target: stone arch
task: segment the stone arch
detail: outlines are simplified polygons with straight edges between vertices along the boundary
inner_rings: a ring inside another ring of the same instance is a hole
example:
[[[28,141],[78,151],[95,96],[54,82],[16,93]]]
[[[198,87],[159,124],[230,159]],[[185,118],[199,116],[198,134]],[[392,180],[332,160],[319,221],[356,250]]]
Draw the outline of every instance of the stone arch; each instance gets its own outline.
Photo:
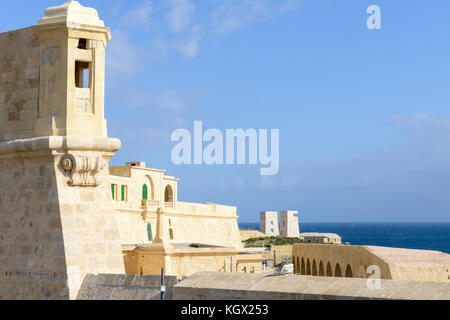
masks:
[[[335,277],[342,277],[342,273],[341,268],[339,263],[337,263],[335,269]]]
[[[153,180],[151,177],[152,176],[147,175],[148,183],[150,187],[148,191],[148,199],[146,200],[155,200],[155,188]]]
[[[348,278],[353,278],[353,273],[350,265],[347,265],[345,273],[345,277]]]
[[[313,260],[312,271],[312,275],[314,276],[318,276],[317,265],[316,260]]]
[[[319,266],[319,276],[325,276],[325,273],[323,261],[320,261]]]
[[[296,260],[296,274],[300,274],[301,270],[300,269],[300,264],[299,257],[297,257]]]
[[[332,268],[330,263],[327,264],[326,276],[329,277],[333,277],[333,273]]]
[[[167,185],[165,189],[165,196],[164,198],[166,203],[170,203],[174,202],[174,196],[172,187],[169,185]]]
[[[306,274],[310,276],[311,274],[311,265],[310,260],[308,257],[306,267],[307,271]]]
[[[301,275],[306,275],[306,270],[304,258],[302,256],[301,265]]]

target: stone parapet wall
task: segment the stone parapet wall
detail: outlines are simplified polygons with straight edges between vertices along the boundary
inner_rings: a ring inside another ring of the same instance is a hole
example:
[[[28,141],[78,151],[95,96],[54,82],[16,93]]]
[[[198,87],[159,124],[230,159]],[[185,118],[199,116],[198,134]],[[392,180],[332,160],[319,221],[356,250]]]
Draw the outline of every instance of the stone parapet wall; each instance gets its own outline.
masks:
[[[161,300],[161,276],[142,276],[128,275],[98,274],[100,275],[88,274],[85,279],[78,295],[77,300]],[[172,293],[171,289],[177,282],[177,278],[170,276],[165,276],[166,296],[166,300],[172,300]]]

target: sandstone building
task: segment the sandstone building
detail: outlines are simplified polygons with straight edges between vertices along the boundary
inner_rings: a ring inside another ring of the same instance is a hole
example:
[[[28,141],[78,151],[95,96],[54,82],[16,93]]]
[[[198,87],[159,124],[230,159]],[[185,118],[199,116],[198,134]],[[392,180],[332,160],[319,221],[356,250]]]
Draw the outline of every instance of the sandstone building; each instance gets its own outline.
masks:
[[[298,238],[300,234],[299,229],[299,224],[298,215],[297,217],[298,212],[296,211],[283,211],[280,213],[281,219],[281,236],[284,237],[294,238]]]
[[[265,211],[267,212],[262,212],[260,218],[260,229],[262,233],[269,237],[276,237],[280,235],[279,228],[278,216],[278,212],[270,211]]]

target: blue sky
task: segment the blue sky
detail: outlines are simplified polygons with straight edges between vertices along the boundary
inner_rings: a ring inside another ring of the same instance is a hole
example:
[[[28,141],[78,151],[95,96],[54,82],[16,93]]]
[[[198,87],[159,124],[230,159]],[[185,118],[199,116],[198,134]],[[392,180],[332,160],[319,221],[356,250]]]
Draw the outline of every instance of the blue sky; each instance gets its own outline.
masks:
[[[448,22],[450,1],[398,0],[221,0],[85,1],[81,4],[97,8],[101,17],[112,30],[113,39],[108,46],[106,108],[110,136],[120,138],[124,146],[111,161],[115,166],[127,161],[146,161],[150,167],[168,169],[167,173],[181,178],[179,196],[182,201],[223,203],[237,206],[242,222],[257,222],[261,210],[297,210],[301,212],[300,219],[305,222],[450,221],[450,82],[450,26]],[[202,120],[205,128],[229,129],[242,128],[280,129],[280,172],[274,177],[260,177],[259,166],[178,166],[172,165],[170,134],[177,128],[192,129],[194,120]],[[0,33],[35,24],[48,6],[61,5],[62,1],[18,1],[0,1]],[[371,3],[381,7],[382,30],[368,30],[366,9]]]

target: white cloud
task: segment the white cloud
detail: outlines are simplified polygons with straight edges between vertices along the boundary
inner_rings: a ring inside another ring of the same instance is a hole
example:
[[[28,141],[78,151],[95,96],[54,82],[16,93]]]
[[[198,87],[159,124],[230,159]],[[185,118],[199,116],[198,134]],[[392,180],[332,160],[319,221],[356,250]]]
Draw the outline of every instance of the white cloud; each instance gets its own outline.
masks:
[[[272,18],[277,14],[289,12],[297,9],[304,0],[286,0],[280,5],[280,0],[223,0],[211,14],[211,18],[213,22],[213,32],[220,34],[224,34],[236,31],[253,23],[263,22]]]
[[[191,106],[193,102],[203,97],[208,93],[201,92],[197,93],[185,94],[173,89],[155,92],[156,91],[149,91],[145,89],[137,88],[131,85],[124,84],[119,94],[114,98],[120,103],[129,108],[137,109],[138,108],[149,108],[161,111],[182,111]]]
[[[169,11],[167,15],[166,14],[166,19],[173,31],[177,33],[182,31],[191,25],[192,17],[194,13],[195,7],[189,0],[166,0],[165,3],[166,6],[169,7]]]
[[[286,0],[286,2],[280,7],[280,11],[284,13],[287,12],[289,12],[295,10],[302,4],[303,0]]]
[[[187,58],[192,59],[196,57],[198,53],[199,47],[199,39],[196,37],[192,37],[194,38],[179,40],[175,45],[176,49],[184,56]]]
[[[266,20],[273,14],[273,6],[266,0],[225,0],[211,13],[211,18],[213,21],[213,31],[220,34],[224,34],[235,31],[252,23]]]
[[[288,190],[292,188],[299,182],[299,178],[296,176],[284,176],[280,177],[266,176],[261,176],[260,180],[259,181],[258,186],[260,189],[269,190]]]
[[[146,1],[139,7],[134,8],[126,12],[120,19],[117,25],[117,29],[113,30],[113,36],[107,51],[107,63],[108,71],[111,72],[111,80],[116,80],[116,77],[131,76],[136,74],[141,68],[142,57],[145,56],[145,50],[141,46],[135,45],[130,41],[130,35],[131,29],[139,26],[148,27],[151,25],[153,10],[152,4],[150,1]],[[116,11],[118,10],[116,6]]]
[[[153,11],[153,7],[151,1],[147,1],[141,6],[133,9],[129,11],[120,19],[119,24],[122,28],[133,28],[139,26],[149,27],[151,24]]]
[[[186,98],[180,95],[177,91],[173,90],[169,90],[156,95],[153,95],[153,99],[150,100],[151,105],[160,110],[173,111],[179,111],[184,109],[187,107],[187,103]]]
[[[141,57],[144,52],[141,48],[130,43],[127,33],[119,30],[114,33],[114,36],[109,45],[106,58],[108,70],[111,74],[109,75],[114,81],[117,76],[123,77],[124,75],[131,76],[137,73],[141,65]]]

